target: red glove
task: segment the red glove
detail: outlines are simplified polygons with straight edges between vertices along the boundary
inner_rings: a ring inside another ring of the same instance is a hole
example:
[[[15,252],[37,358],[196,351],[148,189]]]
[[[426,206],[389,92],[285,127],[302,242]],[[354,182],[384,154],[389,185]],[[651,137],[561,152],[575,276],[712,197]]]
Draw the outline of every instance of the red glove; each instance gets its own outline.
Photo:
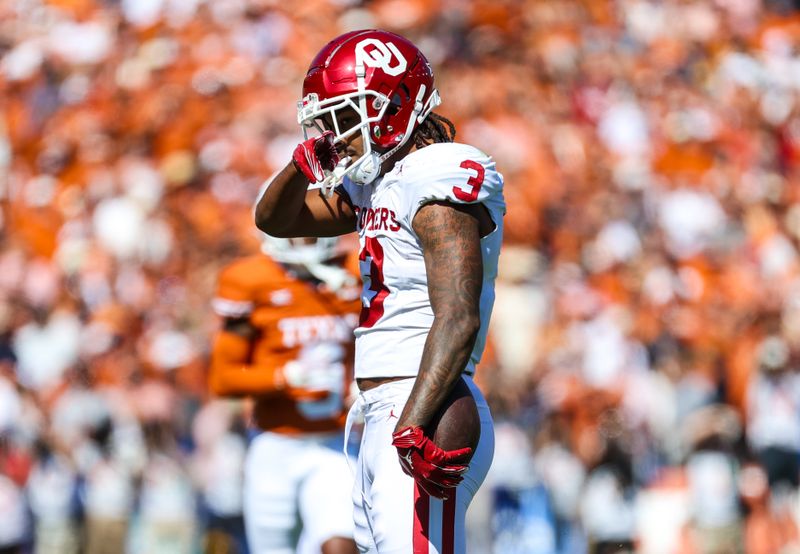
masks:
[[[292,160],[295,168],[305,176],[310,183],[321,182],[325,178],[324,171],[332,171],[339,162],[339,156],[334,145],[334,132],[326,131],[319,136],[310,138],[298,144],[294,151]]]
[[[404,472],[413,478],[429,495],[442,499],[447,499],[449,495],[448,489],[455,488],[462,480],[468,466],[457,464],[458,460],[469,456],[472,451],[471,447],[449,451],[444,451],[433,443],[424,433],[420,426],[403,428],[393,434],[393,445],[397,448],[401,466]]]

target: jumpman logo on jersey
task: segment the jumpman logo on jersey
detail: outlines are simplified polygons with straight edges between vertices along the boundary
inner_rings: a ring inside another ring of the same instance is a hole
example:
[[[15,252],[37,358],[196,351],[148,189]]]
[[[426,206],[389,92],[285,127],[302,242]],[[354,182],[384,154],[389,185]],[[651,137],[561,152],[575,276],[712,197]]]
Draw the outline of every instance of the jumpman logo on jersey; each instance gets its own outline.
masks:
[[[393,408],[390,409],[390,413],[388,417],[389,418],[395,417],[393,418],[398,419],[399,419],[397,415],[394,414]]]

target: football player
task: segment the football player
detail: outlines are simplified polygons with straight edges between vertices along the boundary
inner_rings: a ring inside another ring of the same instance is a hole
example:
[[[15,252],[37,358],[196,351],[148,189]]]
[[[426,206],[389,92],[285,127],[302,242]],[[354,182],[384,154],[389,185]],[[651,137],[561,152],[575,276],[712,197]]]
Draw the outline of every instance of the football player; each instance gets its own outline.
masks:
[[[365,420],[353,494],[357,543],[361,552],[400,553],[465,552],[465,512],[490,467],[494,448],[493,422],[484,398],[471,379],[483,351],[492,304],[505,211],[503,180],[490,156],[474,147],[454,142],[454,124],[432,111],[441,103],[430,64],[420,50],[404,37],[378,29],[350,32],[333,40],[316,55],[304,79],[302,100],[298,104],[298,118],[307,139],[296,147],[291,161],[269,183],[256,208],[256,226],[277,237],[333,236],[357,230],[360,240],[360,266],[363,283],[361,315],[356,335],[355,373],[360,393],[351,413],[362,410]],[[469,396],[475,418],[458,417],[444,425],[452,398]],[[454,438],[447,449],[434,442],[435,435]],[[308,190],[309,183],[321,183],[321,190]]]
[[[245,464],[243,503],[247,539],[252,553],[295,553],[352,554],[357,551],[353,539],[353,521],[350,494],[353,480],[345,457],[340,451],[346,391],[352,380],[352,333],[359,309],[357,276],[331,261],[334,256],[335,239],[292,241],[267,237],[263,244],[265,253],[239,259],[221,271],[212,308],[224,319],[214,341],[209,385],[215,394],[234,397],[253,396],[253,421],[259,432],[248,447]]]

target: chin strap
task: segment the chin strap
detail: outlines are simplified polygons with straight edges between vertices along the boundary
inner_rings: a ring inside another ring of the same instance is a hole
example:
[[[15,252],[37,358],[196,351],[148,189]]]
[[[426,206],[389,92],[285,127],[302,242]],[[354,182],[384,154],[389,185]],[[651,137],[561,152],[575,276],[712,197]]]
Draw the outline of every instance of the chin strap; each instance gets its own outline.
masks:
[[[349,173],[347,165],[348,166],[352,158],[348,156],[341,159],[333,171],[325,172],[325,178],[320,182],[319,187],[324,191],[327,198],[331,198],[335,189],[342,181],[345,175]]]

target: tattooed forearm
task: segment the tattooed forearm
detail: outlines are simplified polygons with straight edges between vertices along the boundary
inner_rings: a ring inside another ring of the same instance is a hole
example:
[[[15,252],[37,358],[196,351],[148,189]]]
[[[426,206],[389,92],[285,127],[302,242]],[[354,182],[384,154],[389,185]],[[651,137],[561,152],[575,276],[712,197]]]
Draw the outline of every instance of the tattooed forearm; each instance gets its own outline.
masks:
[[[419,373],[409,399],[397,425],[398,429],[411,425],[426,425],[447,397],[468,362],[480,325],[479,307],[483,272],[480,243],[479,206],[466,206],[437,203],[427,205],[419,210],[413,221],[413,226],[422,246],[427,276],[429,295],[434,314],[434,322],[429,332],[423,352]]]

